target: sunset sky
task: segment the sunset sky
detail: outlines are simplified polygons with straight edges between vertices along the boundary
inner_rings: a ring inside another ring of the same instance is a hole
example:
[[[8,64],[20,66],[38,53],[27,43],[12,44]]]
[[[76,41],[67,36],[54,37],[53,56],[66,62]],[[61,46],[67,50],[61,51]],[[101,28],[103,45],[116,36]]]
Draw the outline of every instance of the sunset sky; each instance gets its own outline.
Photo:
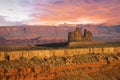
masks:
[[[0,0],[0,26],[7,25],[24,25],[22,24],[29,25],[56,25],[65,23],[74,24],[99,24],[103,23],[107,25],[119,25],[120,23],[120,0]]]

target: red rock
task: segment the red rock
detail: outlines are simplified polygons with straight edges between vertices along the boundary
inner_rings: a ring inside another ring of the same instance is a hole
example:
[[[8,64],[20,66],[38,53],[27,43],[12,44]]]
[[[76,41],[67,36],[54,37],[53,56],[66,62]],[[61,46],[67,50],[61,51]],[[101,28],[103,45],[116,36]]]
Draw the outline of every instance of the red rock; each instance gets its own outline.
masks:
[[[16,79],[15,75],[13,75],[9,77],[8,80],[16,80]]]
[[[12,76],[12,75],[17,73],[18,70],[16,69],[10,69],[12,70],[7,70],[7,72],[5,72],[5,76]]]
[[[34,73],[36,74],[42,72],[42,68],[40,67],[35,67],[33,68],[32,68]]]
[[[0,75],[2,78],[5,74],[5,70],[1,68],[0,71]]]
[[[24,80],[35,80],[34,73],[32,72],[28,74],[24,77]]]

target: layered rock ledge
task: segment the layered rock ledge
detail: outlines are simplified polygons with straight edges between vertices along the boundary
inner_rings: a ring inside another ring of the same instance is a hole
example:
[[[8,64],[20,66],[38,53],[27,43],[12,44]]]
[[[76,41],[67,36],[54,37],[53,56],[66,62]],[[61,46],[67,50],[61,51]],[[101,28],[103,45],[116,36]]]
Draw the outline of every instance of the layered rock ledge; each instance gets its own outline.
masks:
[[[19,57],[24,57],[28,59],[30,59],[34,57],[35,56],[42,58],[48,58],[54,56],[60,57],[64,57],[71,56],[79,54],[87,54],[92,53],[99,54],[97,53],[101,54],[105,54],[103,53],[108,54],[115,54],[120,53],[120,47],[103,47],[105,48],[99,47],[101,48],[75,48],[71,49],[73,48],[67,49],[62,48],[64,49],[55,49],[41,50],[32,50],[28,51],[30,50],[26,51],[28,50],[24,51],[20,50],[21,51],[1,51],[0,54],[0,60],[7,60],[5,59],[13,60],[21,58]]]

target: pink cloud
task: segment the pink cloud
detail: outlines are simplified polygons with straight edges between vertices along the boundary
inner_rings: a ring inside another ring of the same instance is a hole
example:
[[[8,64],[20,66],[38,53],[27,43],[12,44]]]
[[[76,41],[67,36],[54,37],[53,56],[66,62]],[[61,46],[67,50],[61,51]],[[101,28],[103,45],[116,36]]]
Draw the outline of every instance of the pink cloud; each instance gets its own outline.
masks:
[[[35,22],[37,21],[38,22],[50,22],[48,23],[56,22],[54,23],[59,22],[78,22],[76,21],[81,22],[78,20],[83,19],[87,21],[88,20],[94,21],[92,22],[95,23],[95,21],[98,21],[102,23],[111,24],[111,25],[114,24],[119,24],[120,22],[120,12],[119,8],[120,10],[120,4],[119,6],[120,1],[118,0],[52,0],[54,1],[50,0],[49,1],[47,0],[42,0],[40,1],[35,1],[35,3],[33,7],[34,7],[35,12],[33,12],[32,17],[34,17],[36,19]]]

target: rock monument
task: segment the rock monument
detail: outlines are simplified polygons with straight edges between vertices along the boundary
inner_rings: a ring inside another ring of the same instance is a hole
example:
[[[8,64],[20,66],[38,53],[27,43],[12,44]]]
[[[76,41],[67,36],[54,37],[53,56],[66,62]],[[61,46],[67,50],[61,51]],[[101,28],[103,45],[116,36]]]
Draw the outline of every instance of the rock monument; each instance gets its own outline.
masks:
[[[76,30],[72,32],[69,32],[68,35],[68,42],[77,42],[88,41],[92,41],[92,33],[89,31],[85,29],[84,32],[83,36],[82,33],[80,29],[81,28],[76,28]]]

